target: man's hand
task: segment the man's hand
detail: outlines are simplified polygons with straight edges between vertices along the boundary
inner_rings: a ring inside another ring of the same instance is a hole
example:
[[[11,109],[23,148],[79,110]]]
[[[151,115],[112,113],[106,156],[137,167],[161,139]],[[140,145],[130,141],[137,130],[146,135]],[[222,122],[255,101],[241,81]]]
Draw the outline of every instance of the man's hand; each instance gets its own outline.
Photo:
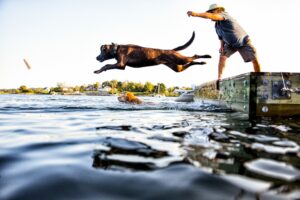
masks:
[[[224,50],[224,47],[222,45],[219,50],[219,53],[222,54]]]
[[[193,16],[193,12],[192,11],[188,11],[187,13],[188,17]]]
[[[223,40],[220,40],[220,46],[219,53],[222,54],[224,50],[224,44],[225,44]]]

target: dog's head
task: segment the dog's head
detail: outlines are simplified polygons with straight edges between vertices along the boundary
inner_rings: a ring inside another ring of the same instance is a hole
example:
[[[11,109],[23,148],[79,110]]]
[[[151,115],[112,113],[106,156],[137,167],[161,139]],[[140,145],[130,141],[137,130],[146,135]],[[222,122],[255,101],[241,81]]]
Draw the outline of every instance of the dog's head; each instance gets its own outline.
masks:
[[[97,60],[101,62],[114,58],[115,58],[117,51],[118,45],[113,43],[110,45],[102,45],[100,49],[101,52],[99,56],[96,57]]]

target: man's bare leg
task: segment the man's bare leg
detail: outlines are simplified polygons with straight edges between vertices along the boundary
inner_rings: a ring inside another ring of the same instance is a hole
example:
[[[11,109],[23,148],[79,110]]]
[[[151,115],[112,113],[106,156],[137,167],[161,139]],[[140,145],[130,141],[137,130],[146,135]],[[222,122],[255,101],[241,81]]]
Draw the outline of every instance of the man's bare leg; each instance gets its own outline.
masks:
[[[252,61],[254,70],[256,72],[261,72],[261,68],[259,63],[257,59],[256,59]]]
[[[216,84],[216,89],[219,90],[220,88],[220,81],[222,78],[226,63],[227,57],[225,56],[220,56],[219,60],[218,71],[218,78]]]
[[[218,80],[219,80],[221,79],[225,68],[227,57],[225,56],[220,56],[219,60],[218,71]]]

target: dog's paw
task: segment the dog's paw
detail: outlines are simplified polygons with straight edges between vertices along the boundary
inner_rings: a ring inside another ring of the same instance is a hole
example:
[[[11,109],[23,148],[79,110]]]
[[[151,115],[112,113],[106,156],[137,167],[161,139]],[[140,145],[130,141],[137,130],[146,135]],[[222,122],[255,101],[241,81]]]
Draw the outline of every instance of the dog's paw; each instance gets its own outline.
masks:
[[[200,57],[202,58],[213,58],[209,55],[204,55],[202,56]]]
[[[201,62],[198,64],[203,65],[207,64],[205,63],[207,62]]]
[[[99,70],[94,71],[95,74],[99,74],[103,71],[101,69]]]

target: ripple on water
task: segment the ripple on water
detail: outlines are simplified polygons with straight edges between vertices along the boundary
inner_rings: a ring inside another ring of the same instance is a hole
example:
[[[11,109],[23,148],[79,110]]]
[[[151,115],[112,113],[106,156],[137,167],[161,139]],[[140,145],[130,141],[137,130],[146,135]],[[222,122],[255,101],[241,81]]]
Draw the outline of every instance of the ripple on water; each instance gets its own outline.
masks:
[[[189,165],[185,165],[181,164],[149,172],[129,172],[123,173],[112,171],[105,171],[101,170],[93,171],[86,168],[75,166],[70,167],[61,165],[50,169],[32,169],[27,172],[34,175],[34,179],[27,179],[25,174],[20,174],[18,183],[14,183],[8,180],[9,183],[14,185],[14,187],[5,187],[1,189],[0,198],[5,199],[23,199],[21,200],[38,199],[50,200],[73,199],[112,199],[116,200],[127,199],[147,200],[154,199],[167,199],[178,200],[187,199],[191,200],[208,199],[241,199],[246,198],[255,199],[255,193],[245,191],[241,188],[220,177],[208,173]]]
[[[96,149],[93,156],[94,160],[93,166],[97,168],[102,168],[125,167],[128,169],[143,170],[147,170],[159,168],[166,167],[174,163],[184,162],[184,157],[171,155],[166,151],[155,149],[149,145],[144,143],[132,140],[122,138],[118,138],[106,137],[101,140],[101,148]]]
[[[300,170],[297,169],[292,166],[287,164],[283,162],[279,162],[274,160],[266,159],[258,159],[247,163],[245,163],[245,167],[250,171],[255,173],[274,178],[276,178],[288,181],[293,181],[300,180]]]

